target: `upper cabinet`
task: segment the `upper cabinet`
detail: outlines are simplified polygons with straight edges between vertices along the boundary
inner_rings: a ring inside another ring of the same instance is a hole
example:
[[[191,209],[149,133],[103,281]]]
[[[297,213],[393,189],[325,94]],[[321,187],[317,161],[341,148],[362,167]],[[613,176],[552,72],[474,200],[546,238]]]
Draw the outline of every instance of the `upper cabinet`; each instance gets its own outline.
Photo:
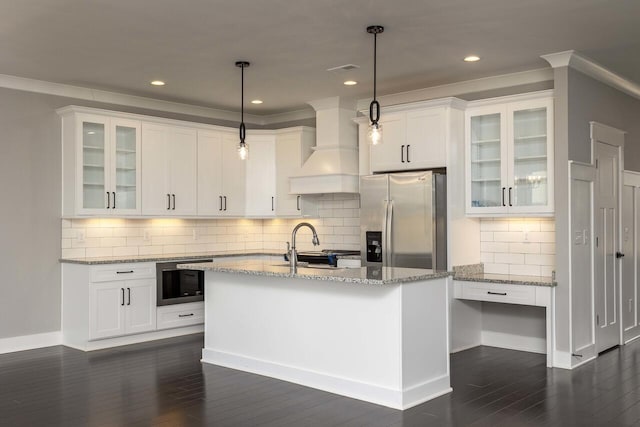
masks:
[[[236,133],[208,130],[199,130],[197,136],[197,184],[198,216],[245,216],[245,203],[246,161],[241,160],[237,153],[238,138]],[[249,149],[253,150],[251,144]],[[252,150],[249,154],[253,156]]]
[[[466,113],[466,172],[467,176],[466,203],[467,214],[476,216],[553,214],[553,101],[548,91],[541,94],[508,97],[471,103]]]
[[[85,113],[78,109],[71,107],[59,111],[62,117],[63,145],[63,215],[70,216],[99,215],[136,215],[141,213],[141,194],[140,190],[141,174],[141,139],[140,132],[141,126],[139,121],[105,115]]]
[[[250,133],[247,136],[247,143],[249,144],[250,154],[246,162],[246,216],[259,217],[271,217],[276,215],[276,141],[274,135],[257,135]]]
[[[312,153],[312,148],[315,144],[315,132],[314,128],[301,127],[288,130],[279,131],[276,136],[275,174],[276,176],[276,202],[275,207],[277,216],[300,216],[305,214],[313,209],[312,203],[297,194],[290,194],[290,186],[289,179],[296,174]]]
[[[191,128],[166,125],[145,122],[142,126],[142,156],[144,160],[142,164],[142,214],[157,216],[190,216],[196,214],[197,145],[196,130]]]

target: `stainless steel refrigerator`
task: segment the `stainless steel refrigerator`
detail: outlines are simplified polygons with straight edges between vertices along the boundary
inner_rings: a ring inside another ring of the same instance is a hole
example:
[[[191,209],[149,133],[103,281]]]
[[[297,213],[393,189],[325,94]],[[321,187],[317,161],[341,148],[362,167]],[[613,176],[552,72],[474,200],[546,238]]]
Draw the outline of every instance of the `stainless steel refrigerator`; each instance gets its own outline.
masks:
[[[361,257],[363,266],[386,266],[420,268],[442,270],[447,270],[446,223],[446,176],[443,172],[424,171],[381,174],[360,177],[361,214]]]

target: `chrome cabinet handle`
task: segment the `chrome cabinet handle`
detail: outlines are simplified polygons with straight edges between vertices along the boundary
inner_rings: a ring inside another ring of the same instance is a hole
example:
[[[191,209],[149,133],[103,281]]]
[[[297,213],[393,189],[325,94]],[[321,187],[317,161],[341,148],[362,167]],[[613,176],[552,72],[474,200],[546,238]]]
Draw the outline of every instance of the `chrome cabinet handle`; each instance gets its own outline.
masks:
[[[113,204],[112,209],[116,209],[116,193],[114,192],[112,192],[113,198]]]
[[[401,162],[404,163],[405,163],[404,156],[404,149],[405,145],[401,145]]]
[[[194,313],[189,313],[191,314],[180,314],[177,316],[181,318],[185,317],[189,317],[194,316]]]
[[[497,292],[487,291],[487,294],[492,295],[507,296],[507,293],[506,292],[502,293],[503,292]]]

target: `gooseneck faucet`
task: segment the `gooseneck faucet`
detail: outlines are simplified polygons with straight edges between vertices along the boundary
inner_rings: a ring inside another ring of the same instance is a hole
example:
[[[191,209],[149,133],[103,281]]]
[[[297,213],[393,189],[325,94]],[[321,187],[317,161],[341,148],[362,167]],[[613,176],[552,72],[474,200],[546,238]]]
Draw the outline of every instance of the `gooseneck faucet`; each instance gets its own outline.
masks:
[[[295,226],[292,232],[291,243],[291,247],[289,256],[290,260],[290,270],[293,275],[297,272],[297,263],[296,240],[296,235],[298,230],[302,227],[309,227],[313,234],[312,240],[313,246],[318,246],[320,243],[317,233],[315,229],[311,224],[306,222],[302,222]]]

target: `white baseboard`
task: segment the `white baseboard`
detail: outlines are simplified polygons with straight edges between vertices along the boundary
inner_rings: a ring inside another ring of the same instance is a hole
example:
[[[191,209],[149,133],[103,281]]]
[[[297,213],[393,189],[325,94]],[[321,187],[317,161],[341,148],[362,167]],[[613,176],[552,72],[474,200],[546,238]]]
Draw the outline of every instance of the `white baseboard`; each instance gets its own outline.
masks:
[[[204,348],[202,355],[203,362],[267,376],[337,394],[365,401],[400,410],[407,409],[431,399],[447,393],[451,391],[449,375],[438,377],[403,390],[398,390],[344,378],[329,375],[300,368],[252,358],[240,355]]]
[[[483,330],[481,333],[481,339],[482,345],[490,346],[508,349],[538,353],[542,354],[546,354],[546,338],[530,337],[519,335]]]
[[[451,354],[474,348],[479,346],[483,344],[479,342],[477,343],[475,343],[457,347],[455,348],[450,351]]]
[[[20,336],[0,339],[0,354],[1,354],[34,349],[59,345],[62,343],[61,331],[52,332]]]
[[[139,343],[199,333],[204,332],[204,325],[200,324],[186,327],[162,330],[145,333],[99,340],[79,343],[70,342],[63,339],[62,345],[83,351],[91,351]]]

